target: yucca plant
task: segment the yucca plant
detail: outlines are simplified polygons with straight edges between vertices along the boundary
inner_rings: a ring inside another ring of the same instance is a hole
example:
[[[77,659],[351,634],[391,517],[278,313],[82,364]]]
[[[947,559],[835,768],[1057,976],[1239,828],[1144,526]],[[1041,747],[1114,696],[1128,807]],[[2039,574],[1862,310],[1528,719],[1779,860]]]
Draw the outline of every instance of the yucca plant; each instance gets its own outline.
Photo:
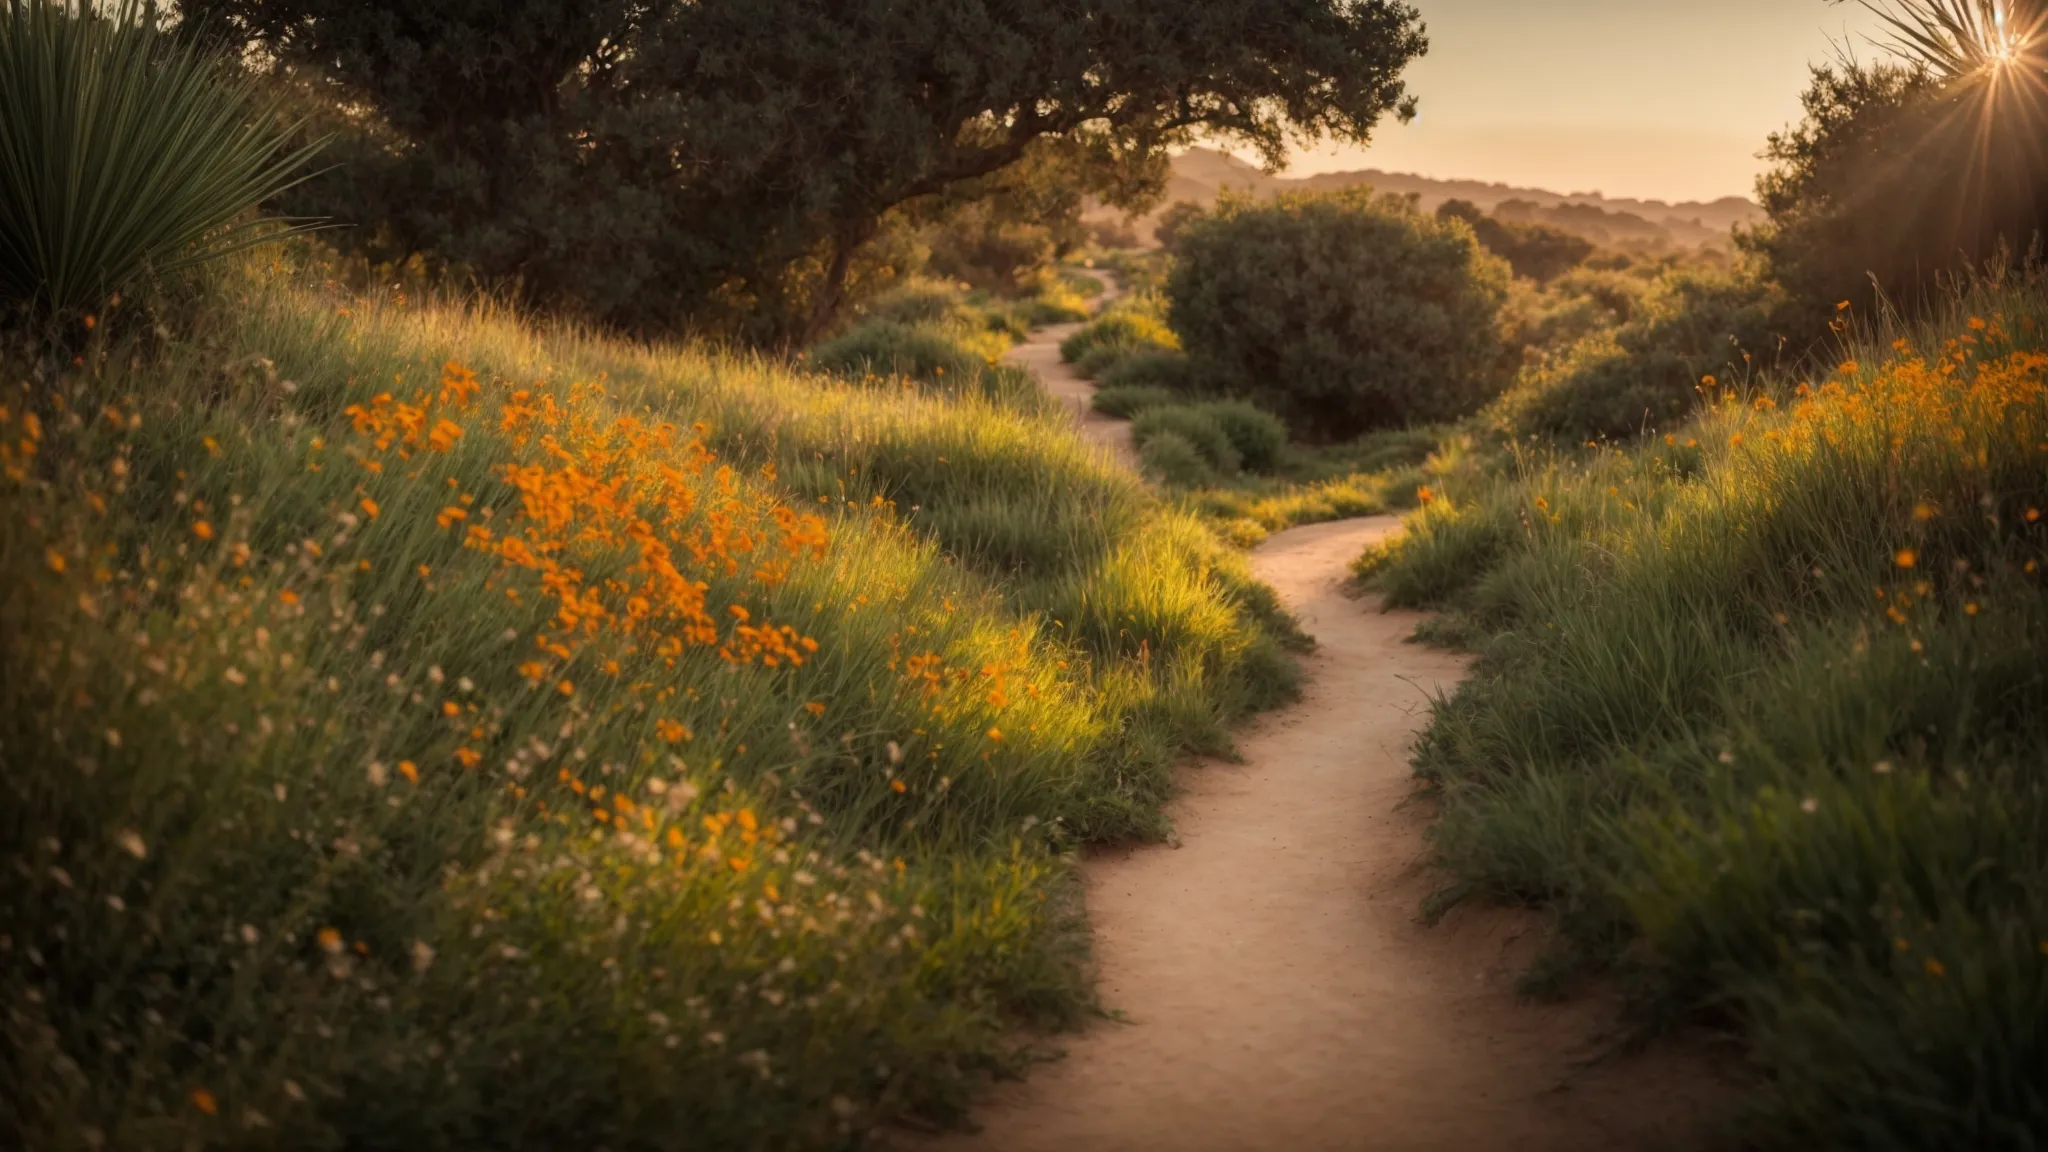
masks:
[[[1883,46],[1903,58],[1921,64],[1946,81],[1974,78],[2029,63],[2040,72],[2048,28],[2048,0],[1858,0],[1880,20],[1889,34]]]
[[[293,130],[230,59],[175,39],[157,26],[153,13],[131,0],[103,5],[94,0],[9,0],[0,18],[0,303],[52,313],[90,309],[147,271],[161,272],[200,263],[295,230],[255,219],[250,208],[304,178],[319,143],[291,147]]]

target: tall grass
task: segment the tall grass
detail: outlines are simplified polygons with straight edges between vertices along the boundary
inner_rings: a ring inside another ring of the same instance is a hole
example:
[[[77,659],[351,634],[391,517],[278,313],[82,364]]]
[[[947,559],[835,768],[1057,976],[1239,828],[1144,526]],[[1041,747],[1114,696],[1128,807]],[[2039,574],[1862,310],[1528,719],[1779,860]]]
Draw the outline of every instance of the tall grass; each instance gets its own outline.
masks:
[[[1484,898],[1549,906],[1565,929],[1560,953],[1535,975],[1557,980],[1589,966],[1622,965],[1659,1019],[1699,1018],[1740,1030],[1761,1073],[1744,1143],[1758,1147],[2035,1147],[2048,1137],[2048,1047],[2048,810],[2041,781],[2048,738],[2048,599],[2041,570],[2048,561],[2048,288],[2034,282],[1976,289],[1938,322],[1906,331],[1870,330],[1852,360],[1819,380],[1726,396],[1694,423],[1633,450],[1525,459],[1514,477],[1471,483],[1422,509],[1405,537],[1364,564],[1398,600],[1459,611],[1485,652],[1478,676],[1438,706],[1416,762],[1445,800],[1436,842],[1452,881],[1441,899]]]
[[[1183,748],[1224,749],[1229,720],[1288,692],[1287,624],[1231,551],[1089,452],[1064,424],[975,397],[875,389],[688,347],[642,346],[484,311],[339,298],[286,267],[227,284],[203,332],[153,358],[103,344],[57,382],[0,399],[0,765],[10,802],[1,806],[0,999],[11,1023],[0,1041],[0,1143],[20,1147],[847,1147],[893,1117],[957,1118],[977,1077],[1021,1060],[1018,1025],[1069,1023],[1090,1004],[1067,847],[1160,833],[1170,763]]]
[[[211,260],[284,230],[244,214],[301,178],[319,145],[288,149],[291,126],[227,62],[157,31],[152,10],[132,0],[74,5],[48,0],[12,0],[0,15],[0,302],[34,302],[53,310],[88,310],[147,270],[163,271]]]

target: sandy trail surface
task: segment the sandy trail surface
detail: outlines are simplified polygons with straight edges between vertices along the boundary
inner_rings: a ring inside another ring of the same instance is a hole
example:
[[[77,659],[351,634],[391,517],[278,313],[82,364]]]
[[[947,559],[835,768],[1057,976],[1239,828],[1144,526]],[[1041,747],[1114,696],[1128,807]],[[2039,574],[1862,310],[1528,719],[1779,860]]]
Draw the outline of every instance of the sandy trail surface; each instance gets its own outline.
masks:
[[[1684,1148],[1721,1090],[1696,1054],[1668,1050],[1587,1064],[1612,1045],[1611,1007],[1595,998],[1559,1005],[1530,1005],[1514,995],[1513,980],[1539,936],[1537,921],[1518,913],[1470,910],[1430,928],[1416,920],[1431,881],[1423,867],[1428,806],[1415,801],[1407,753],[1432,693],[1448,688],[1464,671],[1459,658],[1404,642],[1416,619],[1346,595],[1347,564],[1369,543],[1399,529],[1392,517],[1302,527],[1274,536],[1255,552],[1255,568],[1318,639],[1300,703],[1262,718],[1239,742],[1244,762],[1190,765],[1172,813],[1181,843],[1094,854],[1083,869],[1103,1002],[1115,1016],[1068,1040],[1065,1058],[1039,1067],[1022,1083],[1002,1085],[976,1117],[981,1131],[911,1141],[918,1148],[1029,1152],[1441,1149],[1583,1150]]]
[[[1083,326],[1080,322],[1035,328],[1027,340],[1013,347],[1006,355],[1006,361],[1036,373],[1046,391],[1071,410],[1083,437],[1103,447],[1120,461],[1135,468],[1138,460],[1127,421],[1113,419],[1094,411],[1091,404],[1096,388],[1060,359],[1059,344]],[[1086,273],[1105,283],[1105,291],[1094,303],[1098,311],[1123,294],[1122,288],[1114,273],[1092,268]]]

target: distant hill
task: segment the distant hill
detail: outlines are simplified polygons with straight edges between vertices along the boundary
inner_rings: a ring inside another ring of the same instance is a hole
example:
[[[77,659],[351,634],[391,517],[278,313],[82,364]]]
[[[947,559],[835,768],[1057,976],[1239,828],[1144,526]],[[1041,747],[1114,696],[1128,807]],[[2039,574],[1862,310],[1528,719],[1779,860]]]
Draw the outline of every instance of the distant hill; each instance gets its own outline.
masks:
[[[1573,232],[1604,245],[1691,248],[1732,246],[1731,230],[1761,221],[1762,208],[1741,197],[1674,203],[1603,196],[1597,193],[1561,193],[1469,180],[1445,180],[1369,169],[1300,177],[1274,177],[1228,152],[1196,147],[1174,158],[1166,198],[1160,210],[1129,222],[1143,244],[1154,244],[1152,229],[1164,207],[1180,201],[1210,206],[1225,188],[1264,197],[1282,192],[1331,190],[1364,185],[1389,193],[1416,196],[1423,210],[1431,211],[1449,199],[1467,200],[1504,220],[1542,223]],[[1113,224],[1123,217],[1114,210],[1096,209],[1090,220]]]

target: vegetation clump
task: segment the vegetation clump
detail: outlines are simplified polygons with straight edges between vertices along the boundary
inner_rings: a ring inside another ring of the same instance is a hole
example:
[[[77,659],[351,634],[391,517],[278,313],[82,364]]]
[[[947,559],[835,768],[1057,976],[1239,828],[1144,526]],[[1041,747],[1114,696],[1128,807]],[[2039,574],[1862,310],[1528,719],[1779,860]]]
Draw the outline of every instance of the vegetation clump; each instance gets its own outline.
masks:
[[[1269,203],[1227,199],[1210,218],[1191,224],[1180,238],[1167,289],[1170,321],[1200,378],[1281,415],[1300,438],[1323,441],[1349,438],[1376,428],[1459,417],[1476,409],[1502,390],[1510,367],[1501,339],[1501,310],[1507,294],[1508,270],[1482,249],[1464,223],[1424,216],[1400,200],[1355,190],[1326,196],[1290,196]]]
[[[1535,979],[1615,964],[1633,971],[1657,1020],[1704,1019],[1742,1029],[1760,1072],[1744,1142],[1756,1147],[1998,1145],[2048,1128],[2039,1093],[2041,988],[2048,987],[2043,892],[2048,890],[2048,811],[2039,782],[2048,713],[2048,572],[2048,288],[2035,280],[1981,288],[1915,327],[1864,329],[1849,360],[1815,380],[1722,395],[1696,422],[1633,446],[1536,458],[1439,487],[1401,536],[1362,564],[1394,602],[1453,610],[1439,631],[1479,645],[1484,657],[1473,679],[1437,707],[1416,762],[1444,802],[1435,842],[1451,878],[1438,903],[1484,898],[1553,908],[1564,935]]]

